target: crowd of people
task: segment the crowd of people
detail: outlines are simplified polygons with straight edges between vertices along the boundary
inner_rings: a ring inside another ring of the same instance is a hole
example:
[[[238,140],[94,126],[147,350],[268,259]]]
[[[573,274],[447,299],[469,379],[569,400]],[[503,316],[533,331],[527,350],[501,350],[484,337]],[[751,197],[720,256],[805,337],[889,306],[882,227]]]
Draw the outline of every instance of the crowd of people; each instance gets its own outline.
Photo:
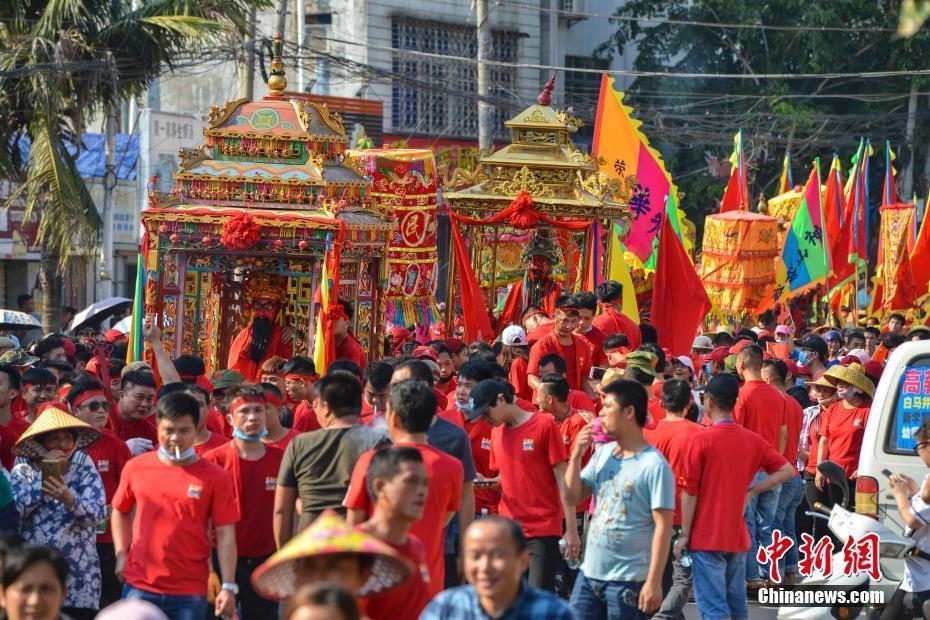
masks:
[[[447,619],[484,618],[681,618],[692,592],[703,618],[747,617],[747,594],[765,585],[770,567],[758,564],[755,549],[770,544],[775,528],[796,542],[801,533],[827,534],[803,514],[815,502],[836,501],[816,464],[833,460],[853,480],[872,398],[888,353],[907,339],[930,337],[924,326],[905,331],[904,318],[893,314],[885,326],[801,330],[764,315],[758,325],[697,335],[690,352],[664,350],[654,327],[622,315],[623,288],[609,280],[593,291],[554,298],[551,313],[532,305],[492,343],[431,339],[423,329],[392,329],[382,359],[338,359],[323,370],[306,357],[263,359],[254,383],[228,367],[207,374],[205,361],[190,354],[171,359],[152,320],[143,329],[153,362],[123,362],[120,345],[99,332],[39,337],[26,349],[7,346],[0,359],[0,458],[8,476],[0,476],[0,557],[3,607],[8,618],[234,618]],[[780,565],[784,585],[799,582],[797,543]],[[916,493],[914,480],[899,479],[895,491],[906,501]]]

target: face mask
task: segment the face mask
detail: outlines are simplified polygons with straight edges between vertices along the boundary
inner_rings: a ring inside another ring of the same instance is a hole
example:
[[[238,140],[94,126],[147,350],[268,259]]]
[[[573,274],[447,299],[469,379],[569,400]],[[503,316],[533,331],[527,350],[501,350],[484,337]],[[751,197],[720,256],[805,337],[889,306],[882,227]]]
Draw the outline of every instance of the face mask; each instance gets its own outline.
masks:
[[[255,436],[250,436],[245,434],[237,428],[233,430],[233,437],[249,443],[259,442],[259,441],[269,434],[267,428],[263,428],[260,434]]]
[[[456,402],[455,405],[458,410],[464,414],[467,414],[472,412],[474,408],[474,400],[470,398],[467,404],[463,404]]]
[[[159,454],[166,459],[172,462],[182,462],[195,456],[196,452],[193,446],[178,456],[173,453],[168,451],[163,447],[159,445],[158,452]]]
[[[704,372],[708,375],[712,374],[711,368],[711,364],[712,363],[708,362],[704,365]]]
[[[837,397],[841,400],[847,400],[856,396],[861,393],[859,389],[854,387],[850,387],[845,389],[837,389]]]
[[[804,351],[800,351],[798,355],[798,360],[801,365],[807,365],[811,360],[811,353]]]

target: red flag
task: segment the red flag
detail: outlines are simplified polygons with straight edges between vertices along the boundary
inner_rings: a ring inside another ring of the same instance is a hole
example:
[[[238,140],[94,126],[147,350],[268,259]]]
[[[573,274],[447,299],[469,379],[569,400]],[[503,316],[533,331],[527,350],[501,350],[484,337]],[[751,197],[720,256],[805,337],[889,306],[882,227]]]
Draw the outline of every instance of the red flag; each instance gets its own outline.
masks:
[[[908,254],[905,250],[901,256],[901,261],[898,265],[897,271],[895,277],[897,283],[893,297],[886,301],[885,307],[890,311],[901,310],[908,310],[917,306],[916,299],[914,279]]]
[[[455,254],[457,273],[461,287],[461,296],[465,335],[465,341],[470,343],[479,340],[490,342],[494,335],[478,281],[471,267],[471,261],[455,219],[452,219],[453,247]]]
[[[742,209],[739,172],[737,167],[734,167],[724,193],[721,203],[720,213]]]
[[[652,307],[652,322],[658,333],[659,343],[670,350],[675,355],[685,355],[690,353],[698,328],[711,308],[711,302],[693,266],[675,232],[668,217],[664,217],[661,226],[654,283]]]
[[[930,286],[930,227],[927,223],[930,218],[930,213],[926,213],[922,222],[918,236],[910,255],[910,263],[915,285],[916,294],[918,298],[927,294]]]
[[[849,250],[851,226],[844,226],[844,208],[842,175],[838,157],[834,156],[833,161],[826,185],[826,195],[824,201],[825,238],[829,240],[831,274],[828,280],[828,290],[831,290],[855,275],[855,264],[849,262]]]

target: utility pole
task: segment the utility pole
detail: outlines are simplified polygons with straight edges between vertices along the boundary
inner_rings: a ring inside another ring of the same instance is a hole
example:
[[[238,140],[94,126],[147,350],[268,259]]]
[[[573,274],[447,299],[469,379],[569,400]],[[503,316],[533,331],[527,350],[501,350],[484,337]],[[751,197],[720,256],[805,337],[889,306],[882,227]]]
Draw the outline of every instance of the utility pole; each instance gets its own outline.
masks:
[[[305,91],[305,76],[303,58],[305,51],[304,47],[305,17],[305,4],[304,0],[296,0],[296,12],[297,42],[298,53],[295,59],[297,72],[297,90],[301,93]]]
[[[101,258],[99,268],[96,294],[98,299],[114,296],[113,283],[113,194],[116,184],[116,164],[115,160],[117,119],[117,107],[115,102],[111,99],[108,103],[106,111],[105,130],[105,169],[103,181],[102,236]]]
[[[479,149],[488,149],[492,147],[492,107],[487,101],[489,93],[487,58],[491,45],[490,29],[487,23],[488,9],[487,0],[476,0],[477,42],[477,89],[479,98],[478,105],[478,133]]]
[[[909,97],[906,124],[905,144],[908,150],[909,157],[907,166],[904,171],[902,186],[902,190],[900,194],[902,200],[907,201],[911,199],[914,185],[915,149],[914,137],[918,99],[917,90],[917,86],[912,78]]]
[[[239,97],[254,100],[255,45],[256,43],[256,9],[252,8],[250,12],[249,21],[249,25],[244,47],[244,59],[240,56],[237,63],[237,68],[239,79]]]
[[[286,35],[286,26],[287,4],[287,0],[278,0],[278,5],[276,11],[277,15],[276,32]]]

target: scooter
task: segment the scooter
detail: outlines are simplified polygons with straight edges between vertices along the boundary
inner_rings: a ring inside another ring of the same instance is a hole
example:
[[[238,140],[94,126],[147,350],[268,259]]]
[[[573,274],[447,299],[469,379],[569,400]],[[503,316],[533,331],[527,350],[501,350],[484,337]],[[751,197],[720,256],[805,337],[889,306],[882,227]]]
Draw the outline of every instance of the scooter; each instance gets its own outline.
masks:
[[[848,503],[849,491],[844,470],[834,462],[826,461],[818,464],[818,471],[834,486],[838,488],[842,496],[842,501],[829,508],[819,503],[815,503],[813,512],[805,513],[814,518],[826,520],[830,530],[838,540],[845,541],[852,537],[858,538],[871,533],[877,534],[879,541],[879,560],[883,575],[891,572],[881,563],[882,558],[903,558],[909,554],[930,558],[916,549],[914,540],[894,532],[875,519],[849,511],[844,506]],[[841,546],[832,557],[833,572],[830,576],[816,570],[797,585],[809,588],[819,587],[845,592],[847,596],[853,591],[868,592],[871,580],[866,573],[846,576],[842,570],[844,562]],[[777,617],[782,620],[854,619],[863,612],[863,604],[848,604],[829,607],[814,607],[804,606],[779,608]],[[874,609],[869,608],[866,615],[878,617]]]

